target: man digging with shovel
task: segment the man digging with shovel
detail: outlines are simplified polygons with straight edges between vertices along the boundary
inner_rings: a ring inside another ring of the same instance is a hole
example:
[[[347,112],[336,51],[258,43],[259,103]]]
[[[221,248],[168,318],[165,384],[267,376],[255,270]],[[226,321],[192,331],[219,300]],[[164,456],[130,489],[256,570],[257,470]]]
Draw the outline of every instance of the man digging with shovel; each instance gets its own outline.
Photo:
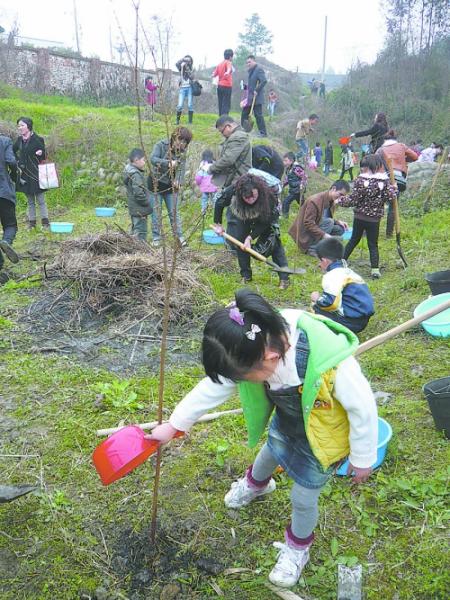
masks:
[[[254,55],[248,55],[246,62],[248,73],[247,94],[245,99],[241,103],[241,124],[244,130],[250,132],[253,126],[251,115],[253,113],[255,117],[259,132],[257,136],[263,138],[267,137],[267,133],[262,109],[264,98],[263,90],[267,82],[266,76],[264,70],[257,64]]]

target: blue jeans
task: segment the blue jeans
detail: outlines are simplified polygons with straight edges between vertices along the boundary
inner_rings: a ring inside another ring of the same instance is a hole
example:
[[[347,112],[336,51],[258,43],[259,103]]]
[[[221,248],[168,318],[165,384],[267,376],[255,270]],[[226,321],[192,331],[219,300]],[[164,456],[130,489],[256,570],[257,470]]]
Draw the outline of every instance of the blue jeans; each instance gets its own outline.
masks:
[[[300,191],[296,192],[289,192],[285,199],[282,202],[282,214],[284,217],[288,217],[289,215],[290,206],[294,200],[298,202],[300,205]]]
[[[330,235],[339,237],[343,235],[344,231],[343,227],[335,222],[333,218],[329,217],[324,217],[319,224],[319,228],[326,233]],[[316,251],[317,244],[321,241],[322,237],[312,242],[308,249],[307,254],[315,257],[317,256]]]
[[[214,205],[214,193],[212,192],[203,192],[201,198],[201,208],[202,212],[205,212],[208,206],[210,203],[213,207]]]
[[[131,216],[132,228],[132,235],[136,236],[139,240],[147,241],[147,234],[148,228],[147,221],[147,217]]]
[[[165,203],[167,210],[172,230],[177,237],[181,240],[183,236],[180,217],[178,209],[178,197],[171,191],[169,192],[150,193],[150,202],[153,210],[152,215],[152,233],[153,241],[160,241],[161,237],[162,203]]]
[[[192,87],[191,86],[187,87],[179,87],[179,93],[178,100],[177,111],[182,111],[185,98],[187,98],[188,106],[188,111],[193,111],[193,102]]]
[[[309,154],[309,148],[308,141],[305,137],[301,139],[297,139],[296,141],[297,147],[298,145],[298,150],[296,154],[296,159],[300,162],[305,162]]]
[[[275,113],[276,102],[269,102],[267,107],[268,111],[270,117],[273,117]]]

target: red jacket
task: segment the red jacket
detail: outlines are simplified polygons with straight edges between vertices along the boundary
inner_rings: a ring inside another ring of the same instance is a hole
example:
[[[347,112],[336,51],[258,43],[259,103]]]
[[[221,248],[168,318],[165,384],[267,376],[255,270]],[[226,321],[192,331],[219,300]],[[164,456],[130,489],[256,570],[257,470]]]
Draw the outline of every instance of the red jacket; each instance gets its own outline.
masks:
[[[232,75],[233,69],[231,60],[224,60],[216,67],[213,73],[213,77],[218,76],[219,78],[218,85],[222,87],[232,87]]]

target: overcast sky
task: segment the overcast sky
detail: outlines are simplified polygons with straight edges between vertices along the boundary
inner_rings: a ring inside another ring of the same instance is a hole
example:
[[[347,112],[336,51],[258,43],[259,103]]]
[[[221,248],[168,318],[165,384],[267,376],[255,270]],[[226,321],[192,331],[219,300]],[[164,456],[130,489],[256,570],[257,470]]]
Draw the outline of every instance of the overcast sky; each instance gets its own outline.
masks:
[[[156,14],[172,23],[171,50],[172,63],[186,53],[192,54],[195,64],[213,65],[220,61],[224,48],[238,46],[238,33],[244,31],[244,20],[254,12],[258,13],[262,21],[273,34],[273,54],[266,57],[285,68],[307,72],[317,72],[322,68],[324,25],[324,16],[328,15],[327,53],[326,66],[345,73],[356,59],[372,63],[383,44],[385,32],[380,0],[345,0],[341,3],[334,0],[297,0],[281,2],[274,0],[236,0],[220,1],[140,0],[140,13],[144,24],[151,23],[151,16]],[[19,27],[19,35],[26,37],[54,40],[76,49],[73,0],[0,0],[0,23],[8,32],[16,19]],[[128,40],[132,40],[134,13],[132,0],[76,0],[81,52],[86,56],[96,55],[105,60],[110,60],[110,29],[114,47],[121,40],[114,12]]]

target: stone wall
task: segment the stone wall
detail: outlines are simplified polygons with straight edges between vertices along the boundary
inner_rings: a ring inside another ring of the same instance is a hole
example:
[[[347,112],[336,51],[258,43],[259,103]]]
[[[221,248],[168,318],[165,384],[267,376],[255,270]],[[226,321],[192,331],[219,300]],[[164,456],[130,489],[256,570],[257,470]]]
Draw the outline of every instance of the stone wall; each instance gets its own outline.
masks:
[[[31,49],[0,44],[0,79],[5,83],[34,92],[46,94],[54,94],[92,101],[107,105],[135,103],[135,93],[134,72],[131,67],[102,61],[95,58],[72,57],[42,48]],[[178,74],[169,70],[161,70],[157,72],[162,82],[162,96],[168,98],[170,103],[174,103],[178,85]],[[201,80],[203,92],[198,108],[205,110],[212,101],[210,80]],[[139,70],[139,90],[143,90],[145,77],[152,74],[157,81],[156,72]]]

